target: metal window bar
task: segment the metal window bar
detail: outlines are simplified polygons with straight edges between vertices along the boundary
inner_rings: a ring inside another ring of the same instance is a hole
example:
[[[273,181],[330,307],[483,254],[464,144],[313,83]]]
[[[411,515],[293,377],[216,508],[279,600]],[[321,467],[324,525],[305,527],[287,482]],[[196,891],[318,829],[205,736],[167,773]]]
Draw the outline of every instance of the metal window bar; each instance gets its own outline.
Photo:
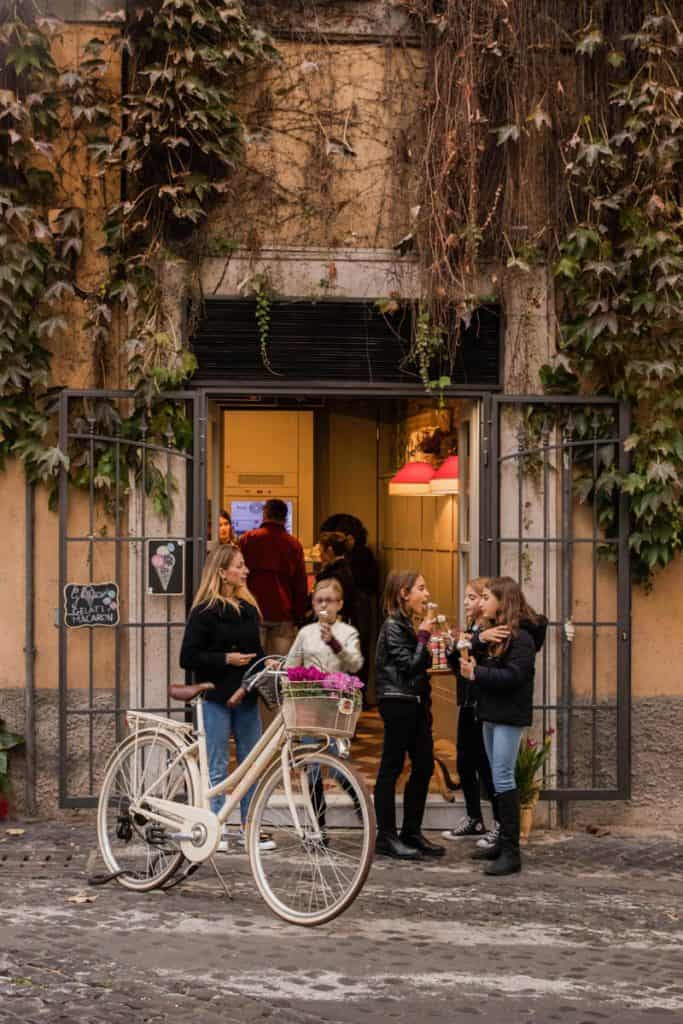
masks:
[[[630,582],[628,540],[629,510],[628,497],[620,492],[614,526],[603,537],[595,500],[592,504],[587,537],[573,530],[577,507],[573,484],[577,464],[589,473],[591,498],[601,471],[601,453],[612,445],[620,472],[628,472],[629,458],[622,445],[629,430],[629,408],[608,397],[495,395],[484,406],[481,433],[482,496],[480,553],[483,573],[496,574],[514,564],[523,587],[525,570],[532,571],[535,593],[549,619],[548,640],[539,659],[535,711],[544,733],[554,723],[558,732],[553,752],[556,759],[554,784],[551,771],[545,771],[545,800],[626,799],[630,791]],[[526,406],[537,413],[548,411],[536,446],[521,426],[512,440],[512,427],[502,421],[503,413],[523,414]],[[531,458],[538,462],[541,499],[529,515],[524,469]],[[600,683],[610,633],[613,637],[616,667],[614,692],[602,691]],[[600,551],[610,547],[617,557],[614,575],[604,571]],[[591,429],[575,435],[574,424],[585,414]],[[564,627],[567,619],[573,622],[576,639],[572,645]],[[573,619],[575,599],[580,601],[581,618]],[[616,616],[599,612],[615,603]],[[555,664],[553,634],[559,643],[559,655]],[[555,599],[558,603],[555,616],[550,611]],[[501,529],[502,521],[515,527]],[[581,588],[574,594],[575,579]]]

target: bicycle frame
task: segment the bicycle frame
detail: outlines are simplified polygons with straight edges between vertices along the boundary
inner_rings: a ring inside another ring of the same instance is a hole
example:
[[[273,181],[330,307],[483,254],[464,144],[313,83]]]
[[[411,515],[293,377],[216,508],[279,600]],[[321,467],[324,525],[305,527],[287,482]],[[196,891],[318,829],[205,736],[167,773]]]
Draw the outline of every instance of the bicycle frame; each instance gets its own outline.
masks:
[[[161,774],[154,778],[136,803],[131,805],[131,810],[143,812],[150,819],[169,828],[177,828],[179,820],[191,826],[207,822],[203,815],[210,814],[210,799],[226,793],[225,804],[215,817],[218,823],[218,833],[249,789],[262,778],[269,765],[280,755],[285,791],[295,829],[301,837],[304,833],[297,811],[291,784],[292,748],[280,712],[240,765],[222,781],[214,786],[210,785],[207,748],[203,712],[203,698],[199,696],[192,701],[196,709],[197,721],[196,738],[188,745],[175,733],[164,729],[164,719],[158,718],[157,730],[178,744],[178,753]],[[196,795],[196,803],[192,806],[177,804],[151,796],[150,792],[171,773],[182,759],[192,759],[198,766],[199,791]],[[319,826],[307,786],[302,786],[301,790],[313,831],[318,834]],[[306,746],[306,754],[314,753],[317,748]],[[321,738],[324,749],[330,742]]]

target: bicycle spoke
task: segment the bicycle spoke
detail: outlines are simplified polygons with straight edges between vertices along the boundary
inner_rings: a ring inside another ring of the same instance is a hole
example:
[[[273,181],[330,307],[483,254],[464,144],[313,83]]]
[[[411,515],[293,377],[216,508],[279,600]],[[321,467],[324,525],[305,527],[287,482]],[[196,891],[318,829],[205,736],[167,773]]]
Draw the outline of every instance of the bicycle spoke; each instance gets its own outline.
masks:
[[[337,759],[328,755],[314,753],[299,759],[291,778],[291,798],[304,835],[297,834],[282,775],[282,768],[274,773],[255,799],[256,807],[253,827],[269,832],[276,844],[276,850],[261,853],[252,841],[250,855],[258,887],[273,910],[286,919],[306,923],[318,923],[332,918],[352,900],[367,872],[372,851],[368,836],[372,813],[367,808],[367,796],[354,774]],[[357,809],[363,809],[362,820],[358,821]]]

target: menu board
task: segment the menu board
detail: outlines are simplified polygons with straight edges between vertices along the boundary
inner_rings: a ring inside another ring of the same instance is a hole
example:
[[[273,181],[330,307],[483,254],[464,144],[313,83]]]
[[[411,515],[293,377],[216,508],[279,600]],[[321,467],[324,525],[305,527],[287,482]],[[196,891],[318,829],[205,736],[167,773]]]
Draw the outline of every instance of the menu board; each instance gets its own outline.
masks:
[[[119,624],[119,591],[118,584],[112,582],[94,583],[67,583],[64,588],[64,620],[67,627],[73,628],[99,626],[113,627]]]

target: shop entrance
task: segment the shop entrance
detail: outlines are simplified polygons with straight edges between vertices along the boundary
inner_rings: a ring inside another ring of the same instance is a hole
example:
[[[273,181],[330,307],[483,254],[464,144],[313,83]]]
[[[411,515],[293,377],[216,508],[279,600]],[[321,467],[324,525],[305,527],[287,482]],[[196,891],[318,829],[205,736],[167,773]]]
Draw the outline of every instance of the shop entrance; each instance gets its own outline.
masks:
[[[73,487],[62,468],[59,495],[60,567],[55,619],[59,630],[60,798],[62,806],[92,805],[109,753],[124,731],[126,710],[137,707],[183,716],[185,709],[168,698],[168,684],[178,678],[178,655],[185,621],[209,544],[215,542],[218,513],[226,502],[247,526],[270,490],[289,502],[291,527],[302,539],[313,575],[318,528],[328,516],[345,511],[362,520],[379,565],[378,586],[388,569],[416,566],[424,573],[440,612],[457,627],[464,581],[472,575],[506,572],[520,579],[533,604],[549,618],[548,640],[537,663],[535,730],[554,729],[553,754],[545,780],[546,795],[555,800],[626,798],[630,779],[630,603],[627,499],[615,483],[629,468],[623,441],[629,430],[626,409],[610,399],[523,397],[461,392],[440,403],[413,389],[358,390],[358,386],[270,388],[234,384],[158,396],[151,410],[141,411],[132,392],[61,392],[60,447],[71,456],[84,488]],[[420,453],[440,461],[454,448],[459,458],[457,494],[390,494],[392,478],[405,462]],[[452,773],[456,714],[451,677],[434,676],[437,749]],[[355,751],[368,777],[375,774],[378,730],[368,712]],[[452,822],[453,807],[436,794],[430,808],[430,825]],[[259,435],[268,416],[283,415],[276,429]]]
[[[318,399],[254,396],[246,406],[219,394],[209,400],[207,454],[210,543],[216,541],[219,512],[228,512],[237,535],[260,524],[264,500],[277,496],[288,504],[288,527],[303,543],[310,585],[320,567],[318,541],[322,527],[344,514],[360,522],[374,561],[374,580],[364,571],[355,586],[362,604],[359,625],[368,656],[367,710],[362,714],[353,756],[371,783],[374,779],[381,750],[382,724],[375,706],[373,654],[380,620],[381,587],[389,570],[416,567],[425,575],[438,613],[446,618],[443,625],[462,626],[461,597],[467,577],[478,572],[479,462],[477,451],[481,401],[467,397],[441,401],[422,397],[384,399],[367,396],[362,400],[327,396]],[[456,716],[454,679],[447,671],[433,673],[433,708],[437,755],[441,763],[432,784],[435,799],[454,798],[446,780],[456,778],[454,741]],[[425,460],[437,466],[458,451],[458,479],[442,486],[443,493],[393,494],[392,477],[411,460]]]

